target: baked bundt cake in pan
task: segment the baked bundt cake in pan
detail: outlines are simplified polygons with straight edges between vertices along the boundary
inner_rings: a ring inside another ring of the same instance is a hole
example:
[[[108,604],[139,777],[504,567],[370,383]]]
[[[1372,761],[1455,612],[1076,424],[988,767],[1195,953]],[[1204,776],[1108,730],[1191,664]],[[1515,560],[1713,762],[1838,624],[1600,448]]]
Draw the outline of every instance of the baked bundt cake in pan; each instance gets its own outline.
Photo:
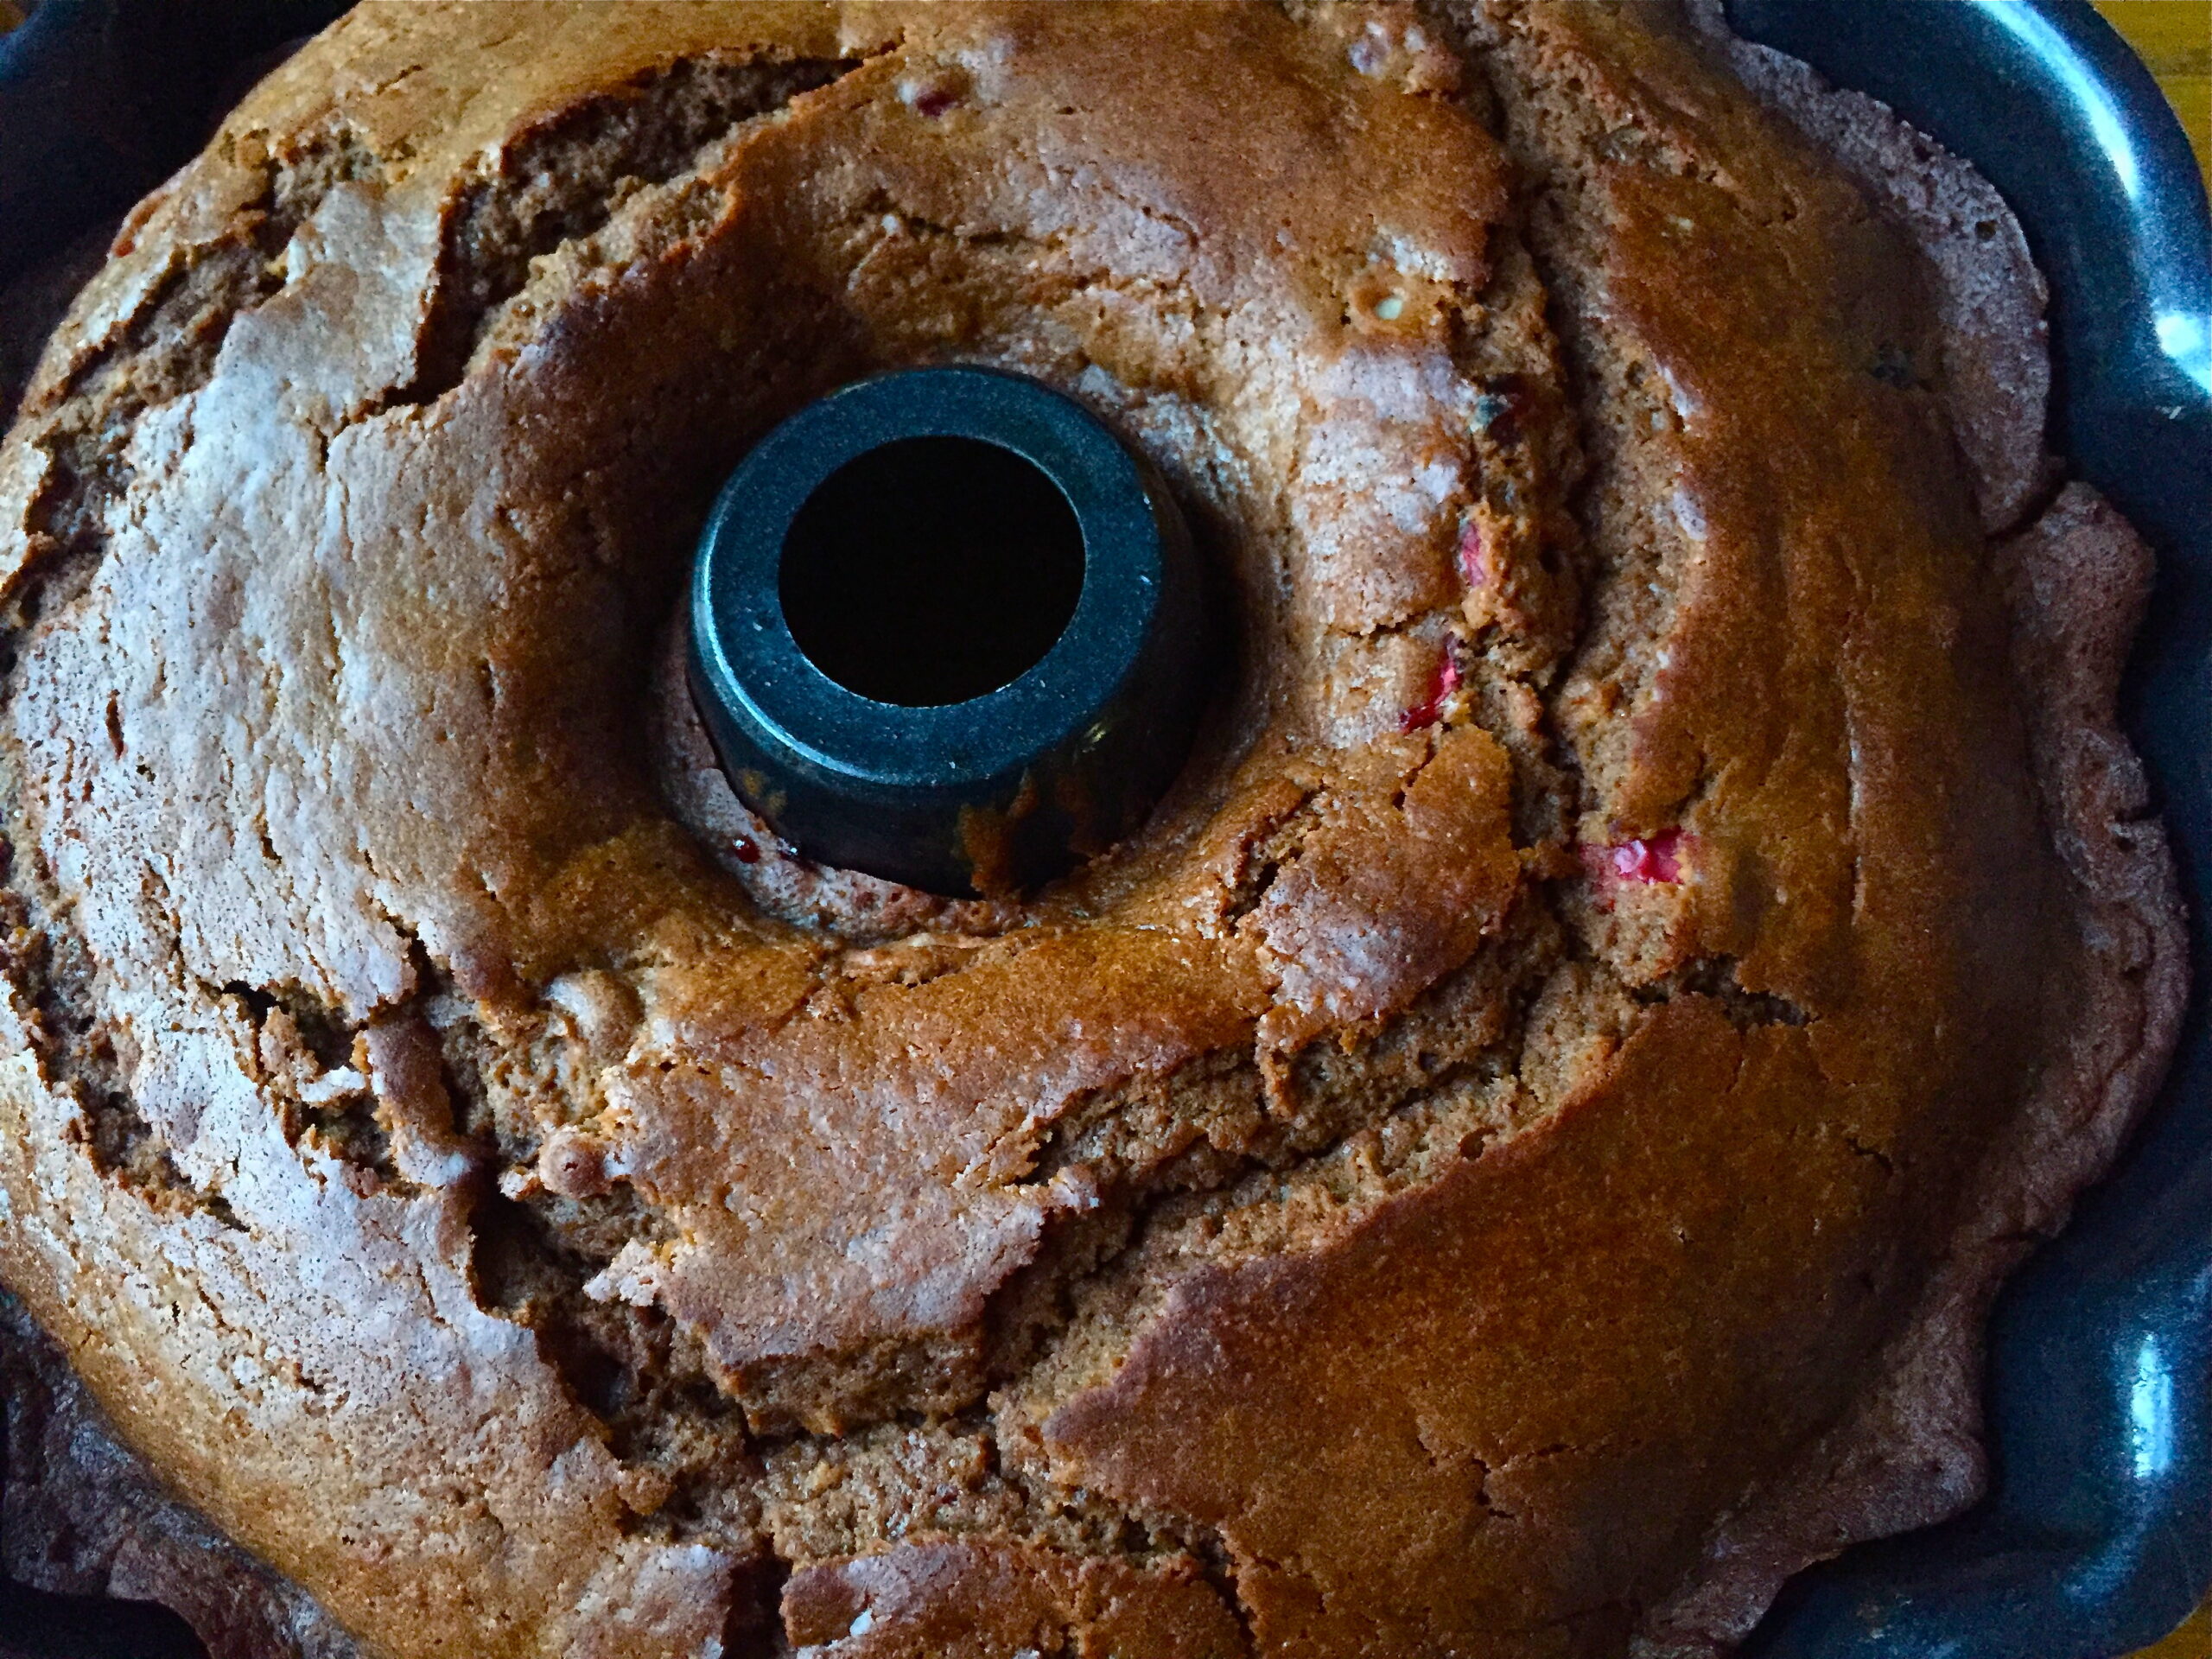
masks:
[[[51,340],[0,455],[8,993],[0,1006],[0,1274],[97,1402],[145,1465],[135,1593],[170,1597],[234,1655],[614,1656],[1664,1656],[1725,1650],[1802,1565],[1958,1510],[1980,1490],[1979,1332],[1996,1283],[2108,1159],[2161,1068],[2182,999],[2179,906],[2113,696],[2149,567],[2128,526],[2044,454],[2041,285],[1994,192],[1885,111],[1727,37],[1711,6],[1450,0],[1427,4],[368,3],[277,68],[136,213]],[[692,564],[715,493],[762,435],[817,398],[883,372],[950,364],[1018,373],[1072,400],[1165,480],[1203,569],[1212,674],[1185,760],[1144,822],[1050,879],[934,893],[808,858],[709,738],[685,663]]]

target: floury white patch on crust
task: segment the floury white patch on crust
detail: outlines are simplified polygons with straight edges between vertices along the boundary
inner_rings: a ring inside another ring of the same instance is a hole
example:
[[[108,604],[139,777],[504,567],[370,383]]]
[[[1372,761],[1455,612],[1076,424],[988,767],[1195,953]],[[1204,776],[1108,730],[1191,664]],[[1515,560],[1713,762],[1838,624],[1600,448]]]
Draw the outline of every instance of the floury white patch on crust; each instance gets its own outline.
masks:
[[[364,5],[270,80],[126,229],[53,347],[0,461],[8,603],[11,1044],[0,1101],[1,1267],[150,1466],[385,1655],[1283,1653],[1696,1654],[1726,1644],[1800,1563],[1971,1497],[1976,1332],[2003,1268],[2109,1156],[2171,1040],[2182,973],[2171,872],[2111,715],[2144,556],[2108,508],[2073,490],[2041,516],[2039,295],[1986,187],[1870,110],[1652,7],[1471,6],[1040,8]],[[1192,511],[1236,618],[1238,667],[1183,779],[1142,836],[1026,905],[956,906],[789,859],[704,763],[665,646],[696,514],[752,431],[855,373],[949,357],[1024,369],[1081,396],[1155,457]],[[79,1541],[10,1524],[10,1567],[63,1587],[129,1589],[189,1559],[175,1596],[239,1659],[346,1650],[297,1595],[150,1495]],[[1718,52],[1891,206],[1925,257],[1717,64]],[[71,1513],[79,1490],[15,1477],[10,1516]]]

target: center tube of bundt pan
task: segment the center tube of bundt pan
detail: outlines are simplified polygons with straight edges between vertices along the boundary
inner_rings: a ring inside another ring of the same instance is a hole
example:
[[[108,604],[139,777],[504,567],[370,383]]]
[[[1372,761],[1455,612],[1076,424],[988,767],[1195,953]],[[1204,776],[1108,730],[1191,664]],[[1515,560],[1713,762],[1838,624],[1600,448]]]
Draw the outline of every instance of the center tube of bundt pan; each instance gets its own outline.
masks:
[[[725,772],[739,795],[804,857],[953,897],[1007,897],[1036,888],[1138,829],[1185,757],[1205,691],[1205,631],[1191,537],[1156,469],[1077,402],[1039,381],[998,370],[962,366],[899,371],[851,384],[786,418],[747,454],[722,488],[701,536],[691,590],[689,668],[692,693]]]

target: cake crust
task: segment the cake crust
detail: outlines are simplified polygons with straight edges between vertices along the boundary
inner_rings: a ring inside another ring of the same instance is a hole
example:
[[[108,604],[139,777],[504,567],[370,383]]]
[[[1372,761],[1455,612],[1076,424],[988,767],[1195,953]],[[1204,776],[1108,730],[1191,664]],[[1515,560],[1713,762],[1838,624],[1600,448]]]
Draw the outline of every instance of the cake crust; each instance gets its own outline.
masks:
[[[1978,1489],[1974,1355],[1993,1285],[2108,1158],[2163,1065],[2183,996],[2178,901],[2112,701],[2148,557],[2079,486],[2036,518],[2042,381],[2014,324],[2040,305],[1946,243],[1965,211],[1874,213],[1897,132],[1753,66],[1662,6],[1085,9],[631,5],[611,29],[588,6],[369,6],[271,79],[131,224],[51,348],[0,461],[15,652],[5,715],[16,904],[0,1117],[1,1269],[156,1470],[385,1653],[1706,1653],[1740,1635],[1787,1573],[1853,1540],[1948,1514]],[[748,430],[857,372],[948,354],[1022,367],[1082,396],[1163,463],[1237,595],[1242,666],[1185,779],[1139,841],[1031,902],[962,906],[799,867],[719,784],[658,658],[690,523]],[[1743,80],[1795,112],[1860,186],[1760,105]],[[1986,212],[1956,177],[1914,188]]]

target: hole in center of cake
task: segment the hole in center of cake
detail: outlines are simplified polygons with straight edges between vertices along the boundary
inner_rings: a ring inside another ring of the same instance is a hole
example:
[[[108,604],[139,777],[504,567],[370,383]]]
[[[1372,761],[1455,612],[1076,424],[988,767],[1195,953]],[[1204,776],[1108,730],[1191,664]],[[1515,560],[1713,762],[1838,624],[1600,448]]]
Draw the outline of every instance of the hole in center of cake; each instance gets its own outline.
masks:
[[[860,455],[826,478],[795,516],[783,546],[779,575],[780,604],[796,644],[816,668],[849,690],[878,702],[908,707],[942,706],[981,697],[1017,679],[1046,656],[1072,618],[1084,582],[1084,539],[1074,510],[1054,481],[1025,458],[999,445],[966,437],[933,436],[898,440]]]

